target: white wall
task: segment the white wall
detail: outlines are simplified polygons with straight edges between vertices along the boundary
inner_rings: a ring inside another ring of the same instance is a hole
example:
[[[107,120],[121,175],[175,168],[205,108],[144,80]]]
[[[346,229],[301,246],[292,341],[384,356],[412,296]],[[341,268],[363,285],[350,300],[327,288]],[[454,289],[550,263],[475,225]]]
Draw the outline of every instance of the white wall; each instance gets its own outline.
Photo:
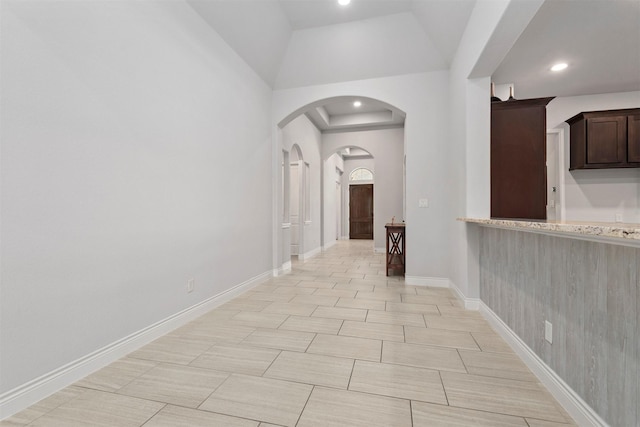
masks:
[[[485,46],[508,4],[508,0],[494,2],[477,2],[473,11],[450,70],[450,108],[449,112],[450,132],[448,163],[452,175],[446,186],[452,195],[450,199],[452,214],[448,222],[451,241],[451,252],[448,260],[452,283],[467,297],[479,298],[479,283],[478,256],[476,229],[458,221],[454,218],[470,216],[489,218],[490,212],[490,128],[489,79],[478,78],[469,80],[469,75],[480,57]]]
[[[271,269],[271,168],[270,89],[189,6],[181,2],[41,1],[2,1],[1,25],[2,78],[1,85],[1,233],[2,281],[0,285],[0,394],[21,385]],[[186,294],[186,282],[195,277],[195,292]]]
[[[445,224],[453,219],[449,198],[454,196],[446,184],[452,176],[447,163],[449,146],[448,139],[448,105],[449,100],[448,81],[448,72],[438,72],[414,74],[374,79],[362,80],[273,91],[273,133],[275,138],[282,138],[278,133],[278,124],[298,115],[303,107],[315,101],[338,96],[360,96],[374,98],[390,104],[404,111],[407,115],[405,126],[405,153],[407,157],[407,276],[423,278],[447,278],[449,274],[449,248],[450,236]],[[273,147],[273,171],[280,167],[279,157],[281,142]],[[429,209],[418,209],[418,198],[429,198]],[[279,230],[274,223],[273,232],[278,239]],[[274,189],[280,184],[276,180]]]
[[[339,171],[344,172],[344,161],[337,153],[333,153],[324,163],[323,184],[323,245],[326,250],[336,242],[337,229],[337,217],[340,209],[344,209],[346,205],[342,202],[343,198],[340,199],[341,206],[338,206],[338,201],[336,195],[336,182],[342,179]]]
[[[359,147],[370,153],[373,157],[375,175],[374,194],[374,247],[378,249],[385,249],[385,230],[384,225],[389,222],[394,215],[400,223],[402,219],[403,205],[402,183],[403,179],[403,158],[404,130],[400,128],[368,131],[336,133],[323,133],[322,146],[323,159],[345,147]],[[345,160],[345,165],[343,188],[347,195],[347,203],[345,207],[348,216],[348,175],[353,169],[353,163],[360,164],[356,161]]]
[[[298,145],[301,149],[304,162],[309,163],[310,181],[311,222],[304,225],[303,247],[300,253],[303,255],[310,252],[319,250],[321,244],[320,240],[321,220],[320,214],[321,196],[321,188],[320,184],[321,174],[320,146],[321,140],[321,136],[320,132],[310,121],[305,115],[300,115],[282,129],[283,148],[290,152],[291,148],[294,144]],[[300,224],[304,223],[303,217]],[[281,260],[285,262],[289,260]]]
[[[564,191],[564,204],[565,220],[614,222],[616,214],[622,214],[624,222],[640,223],[640,169],[614,169],[569,171],[570,149],[570,137],[569,126],[564,121],[581,112],[629,108],[636,108],[640,106],[640,92],[627,92],[569,97],[560,97],[551,101],[547,107],[547,129],[563,129],[562,149],[564,154],[564,161],[560,172],[564,178],[564,186],[558,190]]]
[[[478,227],[455,221],[456,217],[468,217],[489,218],[490,211],[490,77],[523,30],[542,4],[542,0],[533,0],[525,2],[514,0],[493,0],[476,2],[450,69],[450,107],[449,111],[450,129],[450,140],[449,167],[452,177],[447,184],[447,189],[455,195],[450,198],[452,214],[448,230],[452,241],[449,262],[453,285],[467,298],[475,299],[479,298]]]

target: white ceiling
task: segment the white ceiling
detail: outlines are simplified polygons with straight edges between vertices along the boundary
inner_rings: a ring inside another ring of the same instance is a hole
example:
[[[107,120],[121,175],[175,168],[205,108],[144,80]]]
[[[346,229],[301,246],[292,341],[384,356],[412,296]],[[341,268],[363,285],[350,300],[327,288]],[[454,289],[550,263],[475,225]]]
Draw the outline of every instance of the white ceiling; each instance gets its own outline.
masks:
[[[373,156],[367,151],[360,148],[352,147],[348,147],[338,152],[344,160],[367,159],[373,159]]]
[[[336,82],[446,69],[451,62],[476,0],[354,0],[346,7],[339,6],[336,0],[187,0],[194,10],[272,87],[280,89]]]
[[[219,33],[232,49],[250,65],[262,79],[275,89],[283,89],[446,69],[450,66],[476,0],[353,0],[348,7],[339,6],[336,0],[186,0],[196,12]],[[499,66],[500,57],[494,58],[479,71],[483,76],[496,69],[491,78],[498,84],[514,83],[517,98],[578,95],[640,90],[640,0],[546,0]],[[351,113],[353,99],[344,98],[337,103],[310,106],[305,114],[324,132],[395,126],[401,126],[404,121],[403,112],[393,111],[383,104],[375,106],[379,111],[367,112],[370,121],[367,126],[365,111]],[[547,69],[557,60],[567,61],[570,66],[564,73],[554,74]],[[506,16],[502,19],[529,20],[527,16]]]
[[[274,89],[280,89],[447,69],[454,55],[476,0],[353,0],[346,8],[332,0],[187,0],[194,10]],[[403,126],[405,116],[403,112],[374,100],[364,100],[361,109],[354,110],[352,98],[347,97],[309,107],[305,114],[323,132],[375,129]]]
[[[421,28],[415,16],[408,12],[354,22],[297,30],[292,33],[275,85],[275,89],[366,79],[427,71],[444,70],[448,68],[448,64],[434,44]]]
[[[316,0],[281,0],[280,4],[289,21],[290,25],[293,30],[297,30],[362,20],[405,12],[411,12],[414,2],[410,0],[380,1],[355,1],[347,7],[339,5],[336,1]]]
[[[497,84],[514,84],[516,98],[525,98],[555,96],[568,96],[633,91],[640,90],[640,0],[546,0],[492,76]],[[555,73],[550,71],[550,67],[557,62],[566,62],[570,65],[564,72]]]
[[[375,129],[403,127],[406,115],[404,112],[390,105],[374,99],[358,97],[345,96],[318,102],[308,106],[304,113],[317,128],[323,133],[367,130]],[[354,101],[361,101],[361,107],[354,107]]]

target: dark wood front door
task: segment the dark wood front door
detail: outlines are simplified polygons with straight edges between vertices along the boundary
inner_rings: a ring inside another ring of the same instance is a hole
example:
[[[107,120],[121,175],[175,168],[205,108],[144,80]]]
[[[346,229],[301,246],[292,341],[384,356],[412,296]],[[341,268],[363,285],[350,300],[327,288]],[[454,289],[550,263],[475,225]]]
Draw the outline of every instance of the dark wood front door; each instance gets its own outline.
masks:
[[[350,239],[373,239],[373,184],[366,184],[364,185],[352,185],[349,189],[350,196],[349,201],[349,223]]]

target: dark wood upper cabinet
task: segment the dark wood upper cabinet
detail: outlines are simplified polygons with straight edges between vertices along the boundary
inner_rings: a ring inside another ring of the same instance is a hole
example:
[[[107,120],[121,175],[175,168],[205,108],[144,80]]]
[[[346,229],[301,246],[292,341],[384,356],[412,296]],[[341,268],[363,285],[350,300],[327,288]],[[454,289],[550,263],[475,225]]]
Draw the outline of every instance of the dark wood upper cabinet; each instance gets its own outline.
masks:
[[[623,110],[615,110],[588,112],[582,112],[566,121],[570,126],[570,170],[579,169],[590,169],[640,167],[640,109],[625,109]]]
[[[498,102],[491,103],[491,218],[546,219],[546,106],[554,97]]]
[[[627,115],[627,131],[628,153],[628,162],[640,163],[640,113],[633,115]]]

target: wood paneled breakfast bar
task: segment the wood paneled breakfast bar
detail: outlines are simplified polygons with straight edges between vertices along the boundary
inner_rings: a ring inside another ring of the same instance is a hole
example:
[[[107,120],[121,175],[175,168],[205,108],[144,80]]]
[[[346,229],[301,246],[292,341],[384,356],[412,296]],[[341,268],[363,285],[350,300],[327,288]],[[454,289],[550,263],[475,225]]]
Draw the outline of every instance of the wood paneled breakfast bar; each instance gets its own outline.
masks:
[[[470,227],[479,227],[479,289],[481,304],[496,316],[546,365],[601,417],[616,426],[637,425],[640,405],[640,273],[640,224],[532,221],[528,220],[458,218]],[[550,341],[545,339],[545,328]]]

